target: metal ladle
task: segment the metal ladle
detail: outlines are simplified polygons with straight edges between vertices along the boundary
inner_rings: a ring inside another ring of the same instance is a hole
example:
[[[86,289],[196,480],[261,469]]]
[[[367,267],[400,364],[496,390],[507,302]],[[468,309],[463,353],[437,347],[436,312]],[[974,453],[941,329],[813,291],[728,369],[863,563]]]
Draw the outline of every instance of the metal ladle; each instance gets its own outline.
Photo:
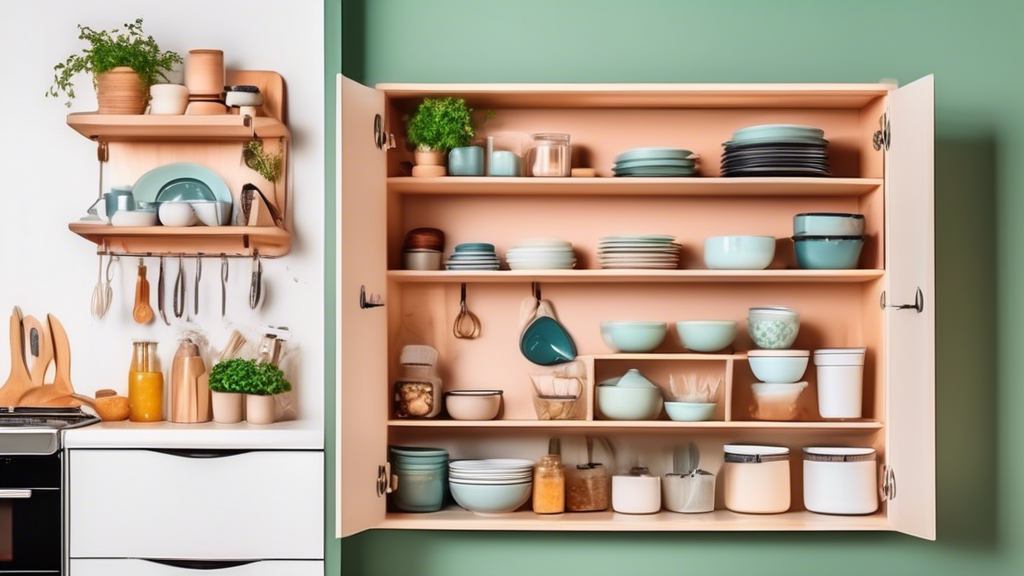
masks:
[[[453,327],[453,332],[455,337],[461,339],[475,339],[480,335],[481,329],[481,323],[475,314],[468,310],[466,302],[466,283],[461,283],[461,292],[460,311],[455,320]]]

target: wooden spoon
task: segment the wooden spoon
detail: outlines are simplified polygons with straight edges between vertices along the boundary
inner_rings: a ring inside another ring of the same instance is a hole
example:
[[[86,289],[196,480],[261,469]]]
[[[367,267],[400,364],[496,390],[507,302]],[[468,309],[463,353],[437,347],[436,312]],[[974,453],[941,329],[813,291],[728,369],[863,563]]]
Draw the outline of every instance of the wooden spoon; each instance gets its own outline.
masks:
[[[146,268],[140,258],[135,298],[135,304],[133,312],[133,317],[136,322],[140,324],[146,324],[152,321],[154,317],[154,313],[149,303],[150,293],[149,284],[146,275]]]
[[[10,375],[6,382],[0,389],[0,406],[16,406],[24,394],[32,389],[32,381],[26,365],[24,353],[22,346],[24,340],[22,314],[18,307],[14,307],[10,320],[10,336],[11,364]]]

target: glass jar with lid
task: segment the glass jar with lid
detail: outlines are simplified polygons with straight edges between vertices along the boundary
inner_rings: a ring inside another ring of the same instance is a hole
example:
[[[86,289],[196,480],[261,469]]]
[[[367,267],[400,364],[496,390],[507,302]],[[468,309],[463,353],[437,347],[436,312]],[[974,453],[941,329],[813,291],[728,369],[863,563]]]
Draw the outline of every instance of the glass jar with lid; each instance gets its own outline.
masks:
[[[769,514],[787,512],[791,506],[789,451],[786,447],[749,445],[725,445],[724,450],[723,480],[725,484],[724,501],[726,508],[736,512],[758,514]]]
[[[404,347],[400,355],[401,372],[394,385],[394,415],[399,418],[433,418],[440,413],[442,405],[442,382],[437,373],[436,366],[439,354],[435,348],[423,345],[410,345]]]
[[[567,470],[566,475],[566,509],[571,512],[586,512],[607,510],[610,504],[610,476],[604,464],[590,462],[585,464],[580,464]]]
[[[566,477],[560,454],[547,454],[540,459],[534,470],[533,493],[533,511],[538,514],[558,514],[565,512],[565,485]]]
[[[527,153],[526,166],[527,176],[542,177],[571,177],[571,154],[570,135],[565,133],[537,133],[532,135],[533,139]]]

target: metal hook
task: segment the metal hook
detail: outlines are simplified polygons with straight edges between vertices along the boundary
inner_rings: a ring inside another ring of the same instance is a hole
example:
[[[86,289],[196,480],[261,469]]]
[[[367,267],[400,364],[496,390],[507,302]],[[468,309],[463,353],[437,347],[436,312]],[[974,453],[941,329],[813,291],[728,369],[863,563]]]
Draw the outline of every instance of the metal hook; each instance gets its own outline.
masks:
[[[481,325],[477,316],[468,310],[466,299],[467,287],[465,283],[461,283],[461,288],[460,311],[455,320],[453,327],[453,333],[456,338],[463,339],[475,339],[480,335],[481,329]]]
[[[385,305],[382,298],[378,295],[370,294],[368,298],[364,285],[360,285],[359,306],[362,309],[367,309],[379,307],[383,307]]]
[[[903,305],[888,304],[886,300],[886,291],[881,292],[879,304],[881,309],[891,308],[898,310],[906,310],[910,309],[915,310],[919,313],[922,313],[924,309],[924,298],[923,291],[919,288],[918,288],[915,295],[915,302],[912,304],[901,304]]]
[[[542,299],[541,294],[540,282],[531,282],[531,290],[532,294],[537,301],[539,301]]]

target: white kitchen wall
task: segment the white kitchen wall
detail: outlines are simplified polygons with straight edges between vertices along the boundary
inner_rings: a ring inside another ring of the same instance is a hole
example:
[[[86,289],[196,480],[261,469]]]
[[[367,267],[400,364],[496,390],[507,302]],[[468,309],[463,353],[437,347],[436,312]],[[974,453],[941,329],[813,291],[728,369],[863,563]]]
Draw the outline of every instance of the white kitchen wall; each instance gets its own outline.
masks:
[[[98,277],[95,246],[67,230],[67,224],[80,218],[98,193],[96,146],[66,126],[64,100],[43,97],[53,78],[53,66],[83,47],[75,24],[108,29],[142,16],[146,33],[153,35],[163,49],[184,54],[193,47],[224,49],[227,68],[277,70],[286,80],[288,122],[293,135],[289,180],[294,237],[291,253],[280,259],[263,261],[269,296],[260,314],[248,310],[249,261],[231,260],[227,319],[220,319],[220,261],[204,260],[199,317],[195,324],[218,349],[233,328],[256,337],[262,324],[289,326],[293,334],[286,371],[294,386],[299,418],[319,427],[323,420],[323,241],[324,237],[323,46],[323,3],[312,0],[267,1],[225,0],[107,0],[103,2],[71,2],[64,0],[4,1],[0,27],[0,131],[0,315],[5,321],[14,304],[43,321],[48,312],[62,320],[71,341],[72,381],[77,391],[89,394],[102,387],[125,393],[133,338],[157,339],[166,372],[181,332],[190,326],[171,317],[170,328],[158,321],[142,327],[131,320],[137,260],[120,261],[113,280],[114,300],[107,317],[95,321],[89,313],[91,293]],[[81,77],[72,111],[95,111],[95,97],[88,77]],[[5,379],[8,367],[5,329],[0,334],[0,378]],[[155,309],[157,259],[148,259],[147,264]],[[168,262],[167,309],[177,263]],[[187,262],[190,300],[194,264]]]

